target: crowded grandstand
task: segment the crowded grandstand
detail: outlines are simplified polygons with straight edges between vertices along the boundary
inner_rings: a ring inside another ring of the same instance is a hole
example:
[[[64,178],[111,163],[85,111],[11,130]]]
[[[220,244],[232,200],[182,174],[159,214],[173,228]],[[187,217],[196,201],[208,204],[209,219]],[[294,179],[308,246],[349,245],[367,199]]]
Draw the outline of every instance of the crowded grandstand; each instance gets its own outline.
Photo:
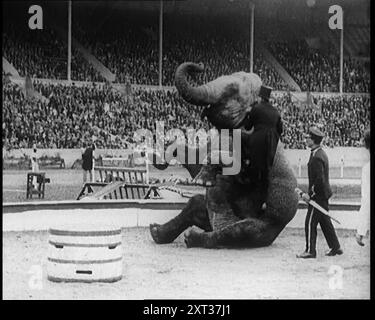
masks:
[[[47,3],[42,3],[45,21],[43,30],[30,30],[27,24],[27,2],[5,3],[7,13],[3,19],[3,145],[7,150],[31,147],[35,143],[40,148],[81,148],[84,142],[94,137],[97,148],[125,149],[132,143],[134,131],[141,128],[154,129],[156,119],[165,122],[165,128],[210,128],[208,122],[201,118],[199,109],[183,101],[174,88],[174,75],[176,67],[184,61],[202,62],[206,67],[205,72],[191,81],[200,84],[237,71],[249,71],[249,44],[248,7],[244,1],[220,1],[213,15],[191,9],[186,15],[186,6],[197,1],[165,1],[163,33],[163,58],[159,61],[159,20],[158,2],[154,3],[155,10],[143,11],[130,5],[119,5],[120,0],[106,3],[73,2],[71,79],[67,82],[67,42],[63,35],[66,30],[66,3],[61,2],[61,8],[51,10]],[[364,40],[357,52],[346,47],[343,68],[343,92],[339,92],[340,58],[335,41],[316,32],[312,38],[308,32],[293,25],[294,33],[287,32],[283,38],[280,23],[276,31],[260,14],[255,23],[253,72],[258,73],[263,82],[274,89],[273,104],[280,110],[284,123],[282,140],[286,149],[306,149],[303,135],[311,123],[317,123],[326,133],[324,144],[328,147],[360,146],[364,129],[370,125],[370,78],[368,54],[369,26],[349,20],[347,38],[355,32]],[[224,13],[228,5],[238,16],[235,22]],[[4,69],[4,59],[11,67]],[[31,79],[28,86],[23,77]],[[107,74],[115,75],[111,82]],[[283,19],[282,11],[276,18]],[[274,37],[264,37],[268,33]],[[102,65],[108,72],[103,72]]]

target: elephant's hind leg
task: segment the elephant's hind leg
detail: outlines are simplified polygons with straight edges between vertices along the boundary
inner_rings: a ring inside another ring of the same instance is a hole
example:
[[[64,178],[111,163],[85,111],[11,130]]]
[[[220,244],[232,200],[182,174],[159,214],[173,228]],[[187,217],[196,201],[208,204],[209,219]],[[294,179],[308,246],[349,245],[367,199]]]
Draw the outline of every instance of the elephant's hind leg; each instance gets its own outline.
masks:
[[[259,247],[270,245],[282,230],[283,226],[273,224],[269,221],[253,218],[247,218],[237,222],[218,230],[210,232],[204,232],[200,233],[192,230],[187,234],[185,236],[185,242],[188,247],[200,247],[211,248],[232,246]]]
[[[182,210],[180,214],[166,223],[162,225],[158,224],[150,224],[150,232],[153,239],[156,243],[161,244],[170,243],[174,241],[181,233],[189,227],[194,225],[206,231],[212,231],[207,212],[205,204],[205,199],[203,195],[196,195],[188,201],[186,207]]]

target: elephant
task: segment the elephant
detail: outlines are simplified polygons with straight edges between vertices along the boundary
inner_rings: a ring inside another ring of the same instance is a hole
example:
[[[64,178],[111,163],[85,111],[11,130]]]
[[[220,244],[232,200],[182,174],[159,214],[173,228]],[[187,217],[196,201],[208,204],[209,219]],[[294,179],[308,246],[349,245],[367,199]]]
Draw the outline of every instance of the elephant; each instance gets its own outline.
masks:
[[[224,175],[210,169],[210,164],[201,166],[200,173],[195,166],[195,176],[207,177],[214,172],[215,176],[215,183],[211,186],[206,188],[206,195],[198,194],[189,199],[184,209],[174,218],[162,225],[154,223],[150,225],[151,236],[156,243],[161,244],[171,243],[182,233],[187,230],[184,241],[187,247],[217,248],[224,247],[263,247],[271,245],[280,233],[296,214],[298,203],[298,195],[294,192],[298,182],[284,154],[282,146],[279,142],[273,164],[268,176],[268,188],[266,194],[261,194],[248,180],[246,165],[241,159],[241,169],[239,173],[232,175]],[[241,129],[241,157],[245,158],[248,151],[247,143],[252,132],[247,132],[242,125],[247,114],[256,100],[262,82],[257,74],[242,72],[238,72],[231,75],[220,77],[206,84],[196,87],[191,86],[187,80],[187,75],[205,70],[203,65],[190,62],[182,63],[177,69],[175,76],[175,82],[177,90],[184,100],[192,104],[204,107],[203,113],[214,126],[219,129]],[[263,204],[259,199],[266,199]],[[203,231],[198,230],[192,226],[197,227]]]

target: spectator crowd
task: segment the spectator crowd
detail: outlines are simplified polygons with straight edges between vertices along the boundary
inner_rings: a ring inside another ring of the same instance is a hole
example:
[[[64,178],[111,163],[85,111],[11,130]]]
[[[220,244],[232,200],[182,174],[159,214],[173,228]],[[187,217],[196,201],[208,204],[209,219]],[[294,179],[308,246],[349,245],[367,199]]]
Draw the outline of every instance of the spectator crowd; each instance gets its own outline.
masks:
[[[28,75],[33,78],[56,79],[67,79],[67,54],[68,50],[65,42],[61,41],[59,36],[53,29],[35,30],[31,31],[11,24],[3,34],[3,55],[17,70],[22,77]],[[104,79],[83,57],[75,48],[72,49],[71,72],[71,79],[83,81],[104,81]]]
[[[306,147],[304,136],[313,122],[327,135],[322,143],[328,147],[359,147],[362,143],[363,134],[366,128],[370,128],[370,97],[362,95],[326,96],[320,96],[314,97],[316,108],[298,103],[293,101],[289,94],[281,94],[274,99],[274,104],[279,110],[282,116],[284,127],[284,131],[281,139],[284,144],[285,148],[296,149],[305,149]]]
[[[34,89],[47,99],[26,98],[24,90],[16,85],[3,79],[3,146],[9,149],[30,148],[35,142],[38,148],[81,148],[86,141],[94,138],[98,148],[126,148],[133,143],[134,132],[138,129],[154,130],[155,121],[164,121],[165,129],[210,128],[209,122],[201,118],[202,110],[183,101],[175,90],[156,90],[133,86],[131,94],[118,91],[104,79],[73,45],[71,67],[72,81],[88,81],[85,85],[77,84],[65,85],[42,82],[37,79],[67,79],[67,44],[55,29],[46,24],[43,30],[30,30],[26,24],[16,20],[11,14],[3,16],[3,57],[9,61],[22,76],[29,76],[34,79]],[[175,69],[181,63],[186,61],[203,62],[206,68],[205,72],[190,79],[193,83],[200,84],[210,81],[222,75],[250,69],[249,27],[244,27],[243,21],[221,20],[213,16],[176,16],[166,14],[163,33],[162,82],[163,86],[173,86]],[[116,75],[116,83],[139,85],[159,85],[159,40],[156,17],[121,12],[104,18],[99,9],[97,17],[87,17],[87,12],[75,12],[73,23],[73,36],[105,66]],[[330,147],[339,146],[359,146],[364,129],[370,124],[370,99],[365,95],[329,95],[313,96],[319,108],[306,107],[294,101],[288,93],[281,93],[275,97],[273,102],[281,112],[284,122],[282,141],[286,148],[298,149],[305,148],[304,135],[311,123],[318,123],[326,134],[325,144]],[[339,92],[339,57],[311,49],[303,39],[285,42],[279,39],[264,43],[266,47],[305,92]],[[368,93],[370,80],[369,71],[362,63],[347,58],[344,64],[344,92],[359,93]],[[288,85],[273,68],[262,53],[255,39],[254,72],[259,74],[265,84],[284,92],[291,90]]]
[[[3,83],[3,144],[9,148],[27,148],[35,142],[39,148],[81,148],[84,143],[94,137],[98,148],[124,148],[133,142],[134,132],[138,129],[145,129],[154,130],[156,120],[164,121],[166,131],[172,128],[200,127],[202,123],[198,107],[187,105],[175,92],[165,91],[151,91],[136,89],[131,96],[126,96],[106,85],[102,86],[89,85],[80,87],[74,85],[70,86],[34,83],[34,89],[40,92],[44,97],[48,97],[45,101],[26,98],[22,89],[11,83]]]
[[[309,48],[305,40],[295,40],[297,41],[279,42],[272,41],[268,43],[270,50],[276,58],[297,83],[301,88],[302,91],[322,92],[339,92],[340,59],[338,54],[325,54],[318,50]],[[343,92],[369,92],[370,82],[369,70],[367,70],[363,63],[347,58],[344,61],[343,75],[344,73],[343,84]]]
[[[163,86],[174,86],[174,71],[180,63],[187,61],[204,62],[206,71],[193,80],[200,84],[214,79],[222,75],[240,71],[249,71],[250,65],[249,58],[250,54],[248,29],[234,25],[227,28],[225,24],[207,16],[203,21],[200,17],[192,18],[186,22],[183,18],[172,22],[167,19],[163,36],[162,81]],[[132,84],[159,85],[159,50],[157,21],[141,19],[137,16],[124,18],[123,15],[115,15],[98,25],[90,25],[77,19],[73,20],[73,36],[116,76],[116,82],[125,83],[128,79]],[[34,78],[67,79],[67,45],[53,29],[48,27],[39,31],[8,25],[4,31],[4,40],[3,55],[23,76],[27,74]],[[284,42],[271,41],[267,46],[273,55],[304,91],[323,92],[339,92],[339,56],[325,54],[321,51],[311,49],[304,40]],[[369,92],[370,77],[369,72],[362,62],[346,59],[344,65],[344,92]],[[258,73],[266,84],[277,90],[289,90],[288,85],[264,58],[255,39],[254,52],[254,72]],[[78,50],[73,46],[71,71],[73,80],[90,81],[104,81],[101,75],[86,61]]]
[[[83,144],[94,137],[98,148],[126,148],[133,143],[134,132],[138,129],[148,129],[154,132],[156,121],[164,121],[165,131],[176,128],[184,130],[188,128],[209,129],[209,123],[201,117],[202,109],[188,104],[181,99],[176,91],[141,89],[134,89],[131,94],[125,95],[107,85],[85,85],[87,86],[34,83],[34,89],[48,99],[42,100],[26,98],[24,92],[17,85],[3,81],[3,146],[9,149],[30,148],[35,142],[39,148],[81,148]],[[325,144],[330,147],[339,146],[359,146],[364,129],[370,125],[370,98],[364,95],[324,96],[315,97],[315,102],[320,109],[304,107],[293,101],[288,93],[276,95],[273,102],[280,111],[284,122],[284,131],[281,139],[286,148],[298,149],[305,148],[304,135],[311,123],[318,123],[326,134]]]

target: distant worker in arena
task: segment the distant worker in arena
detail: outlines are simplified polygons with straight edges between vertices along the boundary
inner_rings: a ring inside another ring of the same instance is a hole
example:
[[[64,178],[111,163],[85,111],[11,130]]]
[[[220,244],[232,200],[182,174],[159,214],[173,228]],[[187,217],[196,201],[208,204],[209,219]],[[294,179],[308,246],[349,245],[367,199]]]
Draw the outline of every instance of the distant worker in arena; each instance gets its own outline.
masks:
[[[309,188],[308,194],[303,194],[302,197],[306,202],[313,200],[327,211],[329,210],[329,206],[328,202],[332,194],[329,182],[329,165],[328,158],[324,150],[322,149],[321,144],[324,135],[317,127],[311,127],[306,140],[307,146],[312,150],[308,164],[308,172]],[[306,217],[305,224],[306,247],[304,252],[296,257],[305,259],[310,258],[316,258],[317,227],[319,223],[330,249],[326,252],[326,256],[332,256],[344,254],[340,246],[335,230],[329,217],[317,210],[311,205],[309,205]]]
[[[31,164],[32,168],[32,172],[39,172],[38,154],[37,153],[37,145],[35,144],[34,143],[32,149]],[[32,185],[33,183],[33,188],[36,189],[37,185],[37,177],[35,176],[34,175]]]
[[[370,189],[370,160],[362,167],[361,188],[361,205],[360,209],[358,213],[358,223],[356,235],[356,241],[360,246],[364,246],[363,238],[365,237],[369,229],[370,221],[370,196],[371,198]],[[369,151],[370,156],[370,130],[365,130],[364,139],[365,148]]]
[[[93,172],[92,174],[93,168],[94,158],[95,144],[93,143],[84,143],[82,153],[82,159],[83,179],[83,183],[84,185],[87,181],[87,175],[89,175],[89,182],[93,182]]]

